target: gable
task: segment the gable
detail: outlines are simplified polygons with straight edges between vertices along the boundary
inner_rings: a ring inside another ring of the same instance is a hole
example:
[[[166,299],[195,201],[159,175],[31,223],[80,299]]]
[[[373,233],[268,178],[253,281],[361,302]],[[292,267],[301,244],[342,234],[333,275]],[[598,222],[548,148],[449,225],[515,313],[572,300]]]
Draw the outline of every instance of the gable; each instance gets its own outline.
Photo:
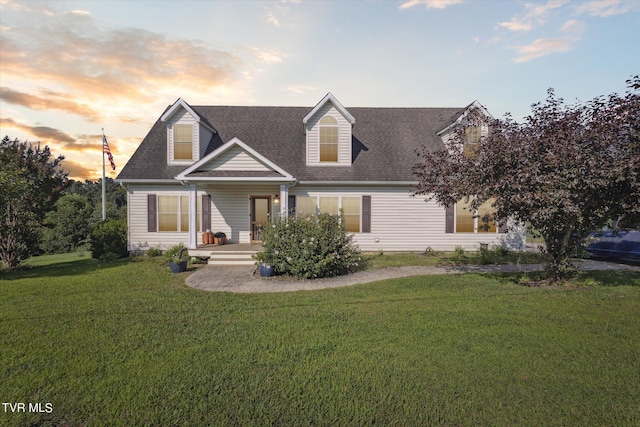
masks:
[[[194,180],[229,181],[261,179],[267,181],[290,181],[294,180],[293,176],[237,138],[234,138],[176,176],[176,179],[183,181]]]
[[[271,171],[271,168],[241,147],[237,145],[235,145],[201,166],[198,170],[205,171]]]
[[[446,136],[456,125],[461,124],[466,124],[467,120],[467,116],[473,112],[478,119],[482,118],[486,119],[483,125],[486,128],[486,124],[494,120],[494,118],[483,105],[476,100],[460,111],[440,130],[437,133],[438,136]]]
[[[346,120],[353,126],[355,123],[355,119],[339,101],[329,92],[303,119],[303,124],[307,124],[311,120],[320,113],[321,116],[322,114],[319,109],[325,108],[327,104],[331,104],[343,117]]]

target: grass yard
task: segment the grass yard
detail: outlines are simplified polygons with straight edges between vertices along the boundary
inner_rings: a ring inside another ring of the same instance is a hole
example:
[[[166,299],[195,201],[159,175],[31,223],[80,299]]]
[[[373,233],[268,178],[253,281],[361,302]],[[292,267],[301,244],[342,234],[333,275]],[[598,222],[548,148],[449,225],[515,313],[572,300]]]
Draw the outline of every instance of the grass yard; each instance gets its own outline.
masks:
[[[250,295],[200,292],[183,285],[187,273],[173,276],[159,260],[140,258],[100,265],[85,255],[39,262],[39,266],[13,273],[0,273],[0,398],[5,402],[51,404],[51,413],[0,413],[0,425],[130,426],[139,425],[499,425],[601,425],[636,426],[640,424],[640,273],[626,272],[586,273],[568,287],[530,288],[515,284],[515,276],[479,275],[422,276],[321,291]]]
[[[378,268],[406,266],[427,266],[450,265],[469,265],[510,264],[525,263],[530,264],[543,263],[547,261],[546,255],[539,253],[527,253],[509,252],[501,253],[495,250],[489,250],[485,252],[477,251],[462,251],[459,253],[451,252],[433,251],[418,253],[414,252],[366,253],[362,255],[366,269]]]

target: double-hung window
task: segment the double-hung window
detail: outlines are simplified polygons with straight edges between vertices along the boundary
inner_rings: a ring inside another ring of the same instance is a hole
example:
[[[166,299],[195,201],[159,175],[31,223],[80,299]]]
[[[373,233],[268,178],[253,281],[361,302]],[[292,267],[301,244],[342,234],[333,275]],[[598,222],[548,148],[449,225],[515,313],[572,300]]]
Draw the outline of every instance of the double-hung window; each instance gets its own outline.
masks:
[[[193,160],[193,126],[189,124],[175,124],[173,127],[173,156],[174,160]]]
[[[342,197],[342,205],[343,215],[347,231],[356,233],[361,231],[360,227],[361,209],[361,197]]]
[[[362,197],[344,196],[319,196],[321,197],[296,196],[296,210],[298,217],[315,217],[317,213],[326,213],[334,215],[338,215],[342,211],[344,223],[348,232],[357,233],[361,232],[362,201]],[[367,220],[370,221],[370,215]]]
[[[185,232],[189,231],[189,197],[186,195],[158,195],[157,199],[158,201],[158,231],[163,232]],[[200,231],[201,216],[200,201],[197,199],[197,217],[196,221],[197,225],[197,231]]]
[[[465,126],[465,136],[463,152],[465,156],[472,157],[476,157],[478,150],[478,145],[477,145],[480,141],[482,133],[482,126]]]
[[[456,203],[455,208],[455,229],[456,233],[469,233],[492,232],[496,232],[495,209],[491,206],[493,201],[489,200],[479,206],[477,211],[471,209],[471,201],[463,199]]]

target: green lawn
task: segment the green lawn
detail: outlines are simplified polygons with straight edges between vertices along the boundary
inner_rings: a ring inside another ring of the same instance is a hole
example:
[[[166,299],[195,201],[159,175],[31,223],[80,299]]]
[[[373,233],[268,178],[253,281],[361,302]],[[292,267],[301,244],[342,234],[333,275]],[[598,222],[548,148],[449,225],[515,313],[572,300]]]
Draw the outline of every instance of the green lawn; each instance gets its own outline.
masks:
[[[515,284],[515,276],[469,275],[414,277],[322,291],[250,295],[200,292],[183,285],[187,273],[172,276],[161,261],[139,258],[111,264],[98,264],[87,256],[59,259],[14,273],[0,273],[0,396],[3,402],[51,403],[52,413],[0,413],[0,425],[165,425],[527,425],[608,425],[637,426],[640,420],[640,273],[616,272],[584,274],[569,287],[531,288]]]
[[[490,250],[483,253],[479,251],[462,251],[461,253],[433,251],[418,253],[414,252],[366,253],[362,255],[366,269],[377,268],[407,266],[428,266],[447,265],[458,264],[456,265],[482,264],[486,265],[491,264],[542,263],[546,262],[547,258],[544,254],[538,253],[526,253],[510,252],[500,253],[494,250]]]

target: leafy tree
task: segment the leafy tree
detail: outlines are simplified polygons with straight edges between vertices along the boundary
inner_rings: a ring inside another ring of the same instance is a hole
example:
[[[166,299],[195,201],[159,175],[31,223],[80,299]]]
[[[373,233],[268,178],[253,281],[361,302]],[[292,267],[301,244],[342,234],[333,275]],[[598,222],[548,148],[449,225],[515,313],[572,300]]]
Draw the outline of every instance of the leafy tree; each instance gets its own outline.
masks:
[[[42,241],[40,246],[47,253],[63,253],[70,252],[88,247],[89,236],[95,225],[92,219],[92,214],[94,209],[87,197],[79,194],[67,193],[62,196],[57,200],[54,210],[48,212],[45,216],[45,227],[43,231]]]
[[[65,192],[67,193],[83,195],[87,198],[93,207],[92,218],[94,226],[102,220],[102,179],[95,182],[88,180],[82,181],[72,181]],[[107,217],[109,219],[117,219],[126,218],[126,209],[127,201],[126,190],[112,179],[107,177],[105,181]]]
[[[426,195],[428,200],[434,199],[443,206],[470,197],[474,209],[487,200],[493,200],[497,219],[511,218],[530,225],[544,238],[546,251],[550,257],[549,273],[552,279],[560,279],[575,273],[569,258],[576,254],[588,234],[612,222],[624,226],[637,225],[640,215],[640,76],[627,80],[628,90],[624,96],[613,94],[596,98],[588,102],[568,105],[550,89],[546,102],[533,104],[531,114],[520,124],[508,116],[490,123],[490,132],[470,149],[465,149],[464,127],[482,120],[478,112],[474,110],[462,121],[452,136],[445,144],[445,149],[433,152],[422,150],[419,163],[412,168],[419,181],[415,194]]]
[[[47,145],[43,149],[38,145],[34,147],[31,143],[11,140],[6,136],[0,143],[0,257],[5,268],[14,268],[37,250],[42,218],[53,206],[67,182],[67,173],[60,168],[60,163],[65,157],[53,158]]]

